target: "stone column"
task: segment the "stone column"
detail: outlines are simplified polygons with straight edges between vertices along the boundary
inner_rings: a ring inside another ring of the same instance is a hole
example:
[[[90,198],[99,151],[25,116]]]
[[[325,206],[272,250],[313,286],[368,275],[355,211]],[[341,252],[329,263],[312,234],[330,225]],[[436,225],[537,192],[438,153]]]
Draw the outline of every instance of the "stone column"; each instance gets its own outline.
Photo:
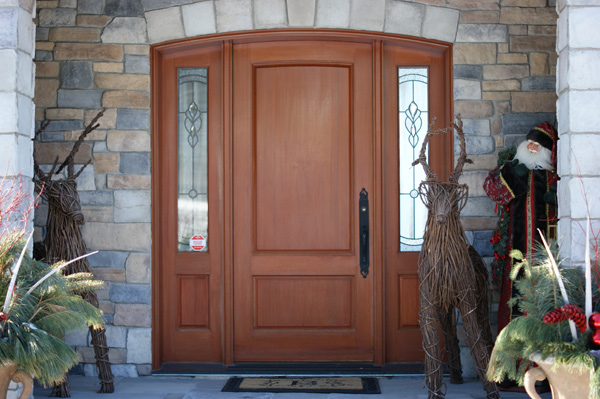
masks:
[[[35,6],[35,0],[8,0],[0,3],[0,134],[0,176],[14,177],[19,175],[23,176],[23,189],[29,193],[33,193],[33,185],[31,180],[33,173],[33,160],[32,156],[33,146],[31,139],[34,133],[34,78],[35,70],[33,59],[35,48],[35,26],[33,21]]]
[[[586,217],[589,213],[592,219],[592,230],[597,234],[600,230],[600,162],[597,157],[600,150],[600,75],[597,71],[600,64],[600,3],[587,0],[558,0],[556,7],[559,14],[557,38],[558,67],[557,80],[557,88],[558,100],[557,104],[559,137],[558,150],[558,166],[561,179],[558,192],[559,204],[559,237],[563,240],[561,254],[566,257],[574,264],[582,264],[584,255]]]

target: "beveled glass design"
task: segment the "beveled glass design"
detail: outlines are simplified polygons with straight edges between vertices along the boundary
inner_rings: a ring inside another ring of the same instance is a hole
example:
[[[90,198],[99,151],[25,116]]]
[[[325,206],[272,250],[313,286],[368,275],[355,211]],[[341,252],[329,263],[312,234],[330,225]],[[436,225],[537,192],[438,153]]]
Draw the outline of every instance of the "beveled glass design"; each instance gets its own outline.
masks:
[[[419,155],[421,145],[427,131],[428,125],[428,71],[427,67],[408,68],[398,67],[398,87],[399,99],[398,103],[399,141],[399,213],[400,252],[420,251],[423,240],[423,236],[427,215],[427,209],[419,198],[418,187],[421,181],[425,179],[425,173],[420,166],[413,167],[412,163]]]
[[[207,193],[208,185],[207,118],[207,68],[187,68],[178,70],[178,147],[177,151],[178,161],[178,197],[177,201],[178,221],[178,250],[182,252],[195,251],[190,244],[190,239],[195,236],[208,240],[208,200]],[[195,240],[195,247],[200,249],[199,240]],[[208,247],[206,242],[201,252],[207,251]]]

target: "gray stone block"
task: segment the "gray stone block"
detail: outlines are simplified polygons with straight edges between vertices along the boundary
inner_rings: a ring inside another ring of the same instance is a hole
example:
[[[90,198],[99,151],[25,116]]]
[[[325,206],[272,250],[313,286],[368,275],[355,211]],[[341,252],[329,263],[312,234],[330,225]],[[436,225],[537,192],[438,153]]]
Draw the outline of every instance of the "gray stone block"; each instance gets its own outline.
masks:
[[[138,304],[118,304],[115,306],[114,321],[114,325],[133,327],[151,327],[152,323],[152,309],[150,305]]]
[[[48,132],[44,131],[41,135],[40,139],[41,139],[42,142],[51,142],[64,141],[64,132],[62,131],[52,132]]]
[[[114,302],[123,303],[139,303],[150,304],[151,300],[151,287],[147,285],[138,285],[119,283],[112,283],[110,289],[110,300]]]
[[[145,11],[155,10],[160,9],[171,7],[179,5],[191,4],[192,3],[197,2],[197,0],[141,0]]]
[[[495,148],[495,144],[494,139],[490,136],[485,136],[465,135],[465,141],[467,154],[472,155],[488,154],[494,152]],[[459,140],[455,138],[454,143],[454,153],[456,154],[460,153]]]
[[[130,364],[121,364],[117,365],[111,365],[111,369],[114,376],[117,377],[121,377],[134,378],[138,377],[136,365]],[[93,366],[95,367],[95,363]]]
[[[83,122],[80,120],[51,120],[44,132],[62,132],[70,130],[76,130],[83,129]],[[39,128],[39,122],[36,122],[36,129]],[[63,138],[64,140],[64,135]]]
[[[114,210],[114,216],[115,222],[151,222],[151,198],[149,190],[115,190],[114,195],[115,199]]]
[[[120,173],[138,175],[150,174],[150,153],[121,153],[119,169]]]
[[[49,35],[49,28],[37,27],[36,28],[36,41],[48,41]]]
[[[80,201],[82,205],[113,205],[113,197],[112,192],[106,191],[88,191],[79,193]]]
[[[490,216],[495,216],[495,203],[486,197],[470,197],[468,200],[466,205],[462,211],[460,216],[485,217]]]
[[[127,328],[118,326],[107,325],[105,326],[106,330],[106,335],[107,343],[110,348],[125,348],[126,346]]]
[[[505,148],[514,147],[516,148],[525,138],[525,133],[517,135],[508,135],[504,136],[504,146]],[[528,129],[527,132],[529,131]]]
[[[88,108],[97,109],[101,108],[102,91],[98,90],[81,90],[59,89],[58,92],[58,97],[57,101],[58,107],[73,108]]]
[[[454,79],[464,79],[483,80],[483,67],[475,65],[455,65],[453,69]]]
[[[486,257],[493,256],[494,251],[490,240],[492,233],[491,231],[475,231],[474,234],[473,246],[482,257]]]
[[[102,14],[104,10],[104,2],[97,0],[78,0],[77,10],[79,14]]]
[[[463,130],[465,135],[469,135],[488,136],[491,134],[490,125],[490,121],[487,119],[463,119]]]
[[[76,181],[79,192],[89,191],[93,191],[96,189],[95,182],[95,176],[93,166],[88,165],[77,178]],[[79,171],[83,165],[75,165],[75,171]]]
[[[91,267],[125,268],[125,263],[129,254],[128,252],[112,251],[101,251],[87,258]]]
[[[144,17],[144,10],[142,5],[141,0],[130,0],[126,1],[118,0],[106,0],[104,10],[104,14],[111,16],[115,16]]]
[[[116,125],[117,129],[150,129],[150,115],[149,110],[123,109],[117,109],[117,118]]]
[[[41,50],[36,50],[35,53],[35,60],[38,61],[52,61],[53,59],[53,52],[49,51]]]
[[[100,141],[102,142],[95,142],[93,145],[93,152],[96,153],[104,153],[108,152],[107,145],[105,141]]]
[[[44,27],[49,27],[58,26],[62,27],[71,26],[75,26],[76,22],[77,11],[75,9],[63,8],[46,8],[40,10],[39,14],[38,25]]]
[[[548,76],[546,77],[527,77],[521,80],[521,85],[522,91],[556,91],[556,78],[552,76]]]
[[[507,25],[491,24],[460,24],[457,31],[456,42],[469,42],[482,43],[489,42],[502,43],[507,42],[508,34]]]
[[[501,134],[525,134],[534,127],[546,121],[553,123],[556,119],[556,115],[553,113],[516,113],[512,114],[506,114],[502,115],[502,127]]]
[[[88,61],[66,61],[62,63],[60,70],[60,79],[61,77],[60,87],[72,89],[76,88],[83,89],[89,89],[93,87],[93,81],[92,62]]]
[[[151,374],[152,369],[151,364],[138,364],[137,367],[138,375],[141,376],[146,376]]]
[[[125,73],[130,73],[149,74],[150,70],[150,64],[148,56],[133,55],[125,55]]]
[[[103,43],[147,43],[146,26],[146,22],[144,18],[128,17],[116,17],[104,30],[101,37]]]

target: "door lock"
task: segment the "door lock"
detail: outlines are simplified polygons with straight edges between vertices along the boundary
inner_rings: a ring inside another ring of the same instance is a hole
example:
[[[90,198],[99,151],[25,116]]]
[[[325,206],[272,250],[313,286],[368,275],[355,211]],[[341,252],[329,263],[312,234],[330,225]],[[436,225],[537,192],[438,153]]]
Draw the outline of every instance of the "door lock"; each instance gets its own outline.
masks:
[[[369,272],[370,261],[369,250],[369,213],[368,192],[362,187],[359,198],[359,231],[360,239],[359,237],[360,247],[359,255],[360,261],[360,272],[364,279],[366,278]]]

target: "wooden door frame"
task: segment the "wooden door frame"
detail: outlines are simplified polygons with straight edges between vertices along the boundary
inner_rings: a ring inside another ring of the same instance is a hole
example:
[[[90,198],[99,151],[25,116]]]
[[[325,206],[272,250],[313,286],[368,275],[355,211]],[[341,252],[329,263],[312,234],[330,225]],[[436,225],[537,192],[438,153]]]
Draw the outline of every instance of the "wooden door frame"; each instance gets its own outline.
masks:
[[[160,84],[161,80],[160,66],[162,54],[186,50],[220,42],[222,50],[222,122],[223,136],[221,176],[219,199],[223,205],[219,222],[222,227],[222,238],[221,327],[222,335],[221,348],[223,365],[233,365],[233,195],[232,96],[233,46],[238,43],[264,41],[297,40],[321,40],[369,42],[373,45],[373,70],[375,78],[373,85],[374,191],[371,197],[373,212],[373,261],[372,272],[374,288],[374,365],[383,365],[385,361],[385,344],[384,225],[385,221],[383,187],[384,177],[383,118],[383,95],[382,91],[383,43],[390,42],[423,50],[442,52],[444,59],[446,96],[444,110],[445,114],[437,116],[439,126],[448,126],[453,116],[452,61],[452,44],[433,40],[386,33],[356,31],[336,29],[276,29],[234,33],[215,34],[189,39],[183,39],[152,45],[150,53],[151,101],[152,235],[152,369],[158,369],[162,362],[161,288],[159,282],[161,277],[160,260],[162,255],[160,243],[161,221],[160,196],[162,155],[158,133],[161,129],[159,113],[161,106]],[[444,151],[441,155],[443,168],[437,172],[442,176],[449,174],[453,163],[453,151]],[[452,148],[452,137],[447,134],[441,148]]]

